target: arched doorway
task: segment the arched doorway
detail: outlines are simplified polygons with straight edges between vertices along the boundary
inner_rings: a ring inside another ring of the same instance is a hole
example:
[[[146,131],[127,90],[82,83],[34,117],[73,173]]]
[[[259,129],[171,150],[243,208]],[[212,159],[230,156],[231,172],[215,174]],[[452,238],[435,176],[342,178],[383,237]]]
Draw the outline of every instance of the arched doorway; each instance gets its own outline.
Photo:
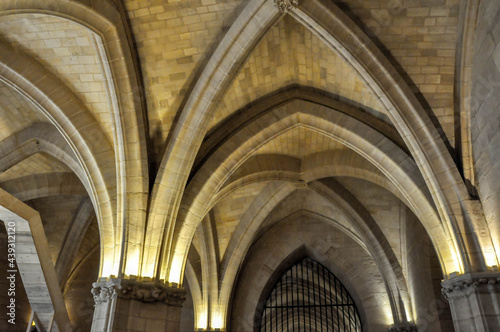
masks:
[[[362,326],[360,317],[354,301],[339,279],[325,267],[311,258],[306,257],[286,271],[274,286],[265,304],[260,323],[260,332],[289,331],[324,331],[339,332],[343,331],[356,332],[362,332]]]

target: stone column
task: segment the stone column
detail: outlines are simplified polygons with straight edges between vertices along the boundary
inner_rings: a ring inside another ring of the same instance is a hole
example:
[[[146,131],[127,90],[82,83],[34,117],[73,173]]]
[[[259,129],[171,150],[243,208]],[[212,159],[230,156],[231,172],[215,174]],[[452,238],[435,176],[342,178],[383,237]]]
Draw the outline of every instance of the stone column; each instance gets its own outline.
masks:
[[[118,278],[104,279],[93,284],[92,294],[94,295],[95,309],[91,332],[110,332],[119,331],[123,332],[156,331],[178,332],[179,328],[182,305],[186,297],[186,292],[181,289],[170,287],[162,283],[149,281],[140,281]]]
[[[456,332],[468,332],[473,331],[477,332],[500,331],[500,274],[497,270],[492,272],[470,273],[453,277],[442,282],[442,291],[444,295],[449,301],[455,329]]]

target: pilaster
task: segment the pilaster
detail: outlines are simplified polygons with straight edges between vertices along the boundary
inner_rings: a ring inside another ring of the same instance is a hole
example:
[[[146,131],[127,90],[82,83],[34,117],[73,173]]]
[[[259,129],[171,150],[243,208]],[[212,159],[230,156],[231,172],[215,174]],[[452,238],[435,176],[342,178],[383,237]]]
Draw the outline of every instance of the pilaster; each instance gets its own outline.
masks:
[[[497,271],[474,273],[469,273],[462,275],[443,281],[442,286],[442,293],[449,301],[455,329],[456,332],[465,332],[474,331],[478,332],[495,331],[500,331],[500,273]]]
[[[159,282],[130,280],[129,279],[111,278],[94,283],[92,291],[95,303],[95,308],[92,326],[92,332],[133,331],[162,331],[175,332],[179,330],[180,317],[182,305],[186,297],[186,291]]]

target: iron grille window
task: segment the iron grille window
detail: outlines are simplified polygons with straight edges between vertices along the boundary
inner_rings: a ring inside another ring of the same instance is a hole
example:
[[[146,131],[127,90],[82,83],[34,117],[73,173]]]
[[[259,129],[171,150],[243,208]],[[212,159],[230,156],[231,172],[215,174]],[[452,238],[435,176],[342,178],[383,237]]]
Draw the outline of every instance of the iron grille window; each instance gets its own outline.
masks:
[[[260,332],[267,332],[300,331],[307,332],[362,332],[362,326],[358,311],[353,300],[341,282],[325,267],[319,263],[309,258],[305,258],[286,272],[284,274],[274,287],[265,305],[261,321]]]

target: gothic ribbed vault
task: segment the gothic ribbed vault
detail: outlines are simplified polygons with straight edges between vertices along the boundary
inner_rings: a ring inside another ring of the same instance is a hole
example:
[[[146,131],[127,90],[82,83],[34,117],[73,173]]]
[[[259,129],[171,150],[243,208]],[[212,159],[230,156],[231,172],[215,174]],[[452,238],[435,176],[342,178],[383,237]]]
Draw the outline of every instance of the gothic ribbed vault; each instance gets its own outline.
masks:
[[[24,331],[33,321],[38,331],[259,331],[268,300],[294,265],[306,257],[334,275],[356,310],[352,323],[366,331],[492,331],[500,328],[499,294],[500,206],[500,92],[500,3],[495,0],[177,0],[6,0],[0,2],[0,214],[1,262],[0,279],[2,308],[10,303],[3,289],[9,286],[7,244],[17,230],[16,325],[2,314],[0,330]],[[326,320],[328,326],[343,326],[332,313]]]

